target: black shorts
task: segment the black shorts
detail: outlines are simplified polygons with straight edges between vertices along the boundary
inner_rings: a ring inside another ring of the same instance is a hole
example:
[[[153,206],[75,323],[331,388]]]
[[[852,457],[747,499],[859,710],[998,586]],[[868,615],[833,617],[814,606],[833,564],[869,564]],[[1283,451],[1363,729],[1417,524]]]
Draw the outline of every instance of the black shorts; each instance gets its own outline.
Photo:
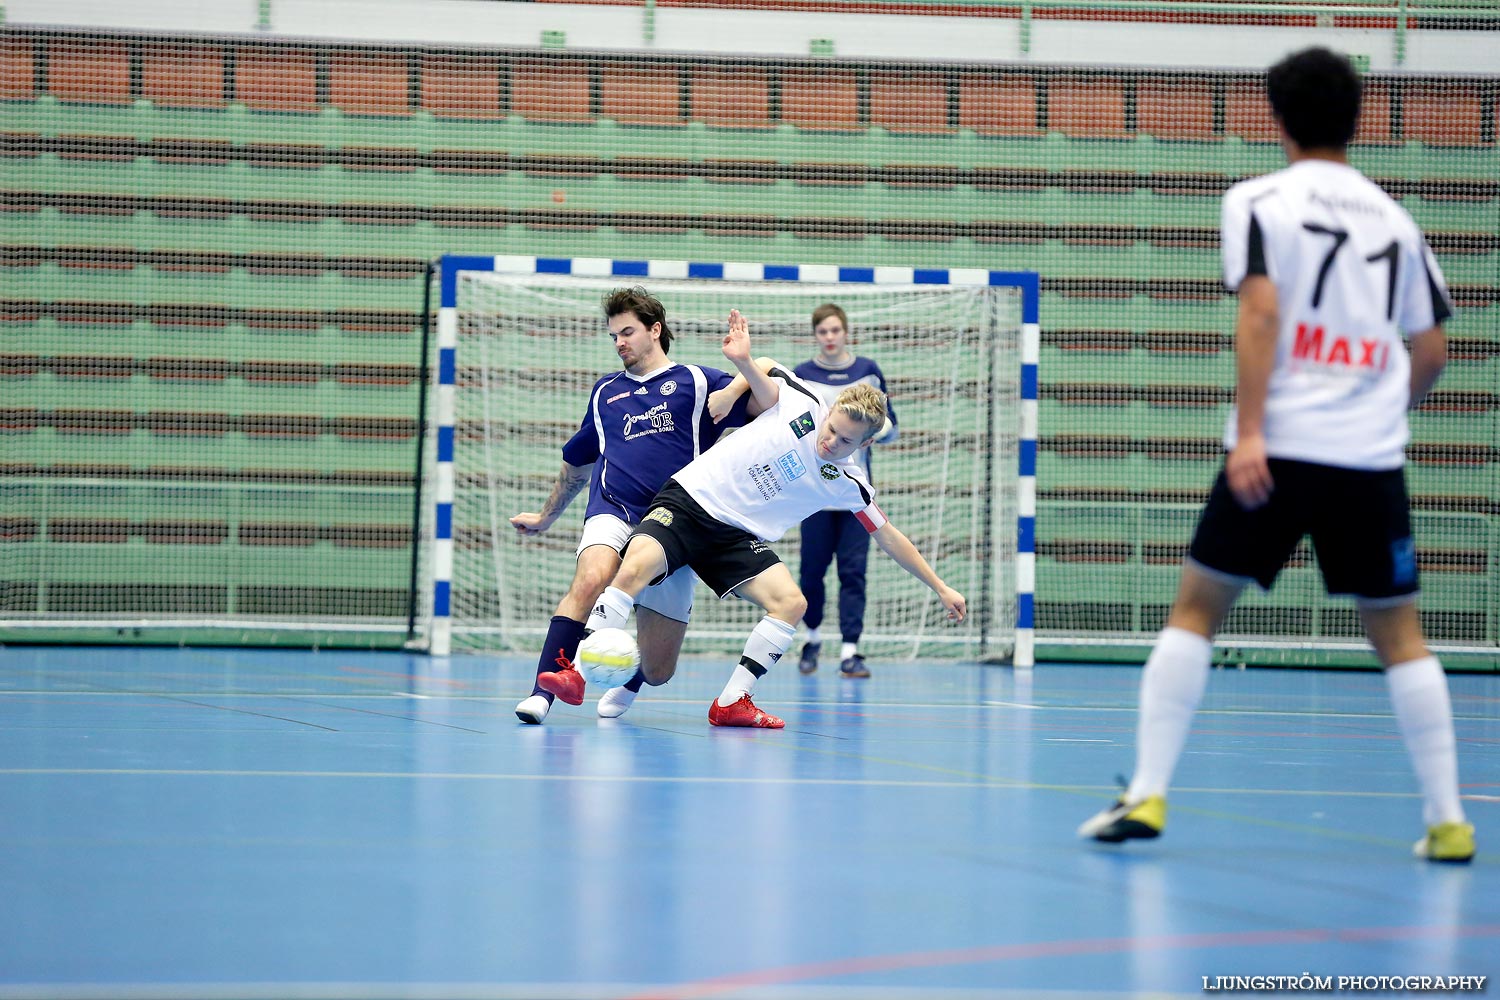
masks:
[[[665,552],[668,566],[665,576],[684,566],[690,567],[720,598],[781,561],[768,543],[744,530],[721,521],[709,514],[674,480],[669,479],[654,497],[647,513],[631,536],[646,535],[656,540]]]
[[[1274,486],[1266,505],[1246,511],[1231,494],[1224,471],[1220,472],[1201,516],[1190,547],[1189,558],[1208,570],[1235,577],[1252,579],[1268,590],[1304,535],[1310,535],[1327,592],[1377,600],[1403,597],[1418,592],[1418,571],[1407,496],[1402,469],[1373,471],[1342,468],[1300,461],[1271,458],[1268,463]]]

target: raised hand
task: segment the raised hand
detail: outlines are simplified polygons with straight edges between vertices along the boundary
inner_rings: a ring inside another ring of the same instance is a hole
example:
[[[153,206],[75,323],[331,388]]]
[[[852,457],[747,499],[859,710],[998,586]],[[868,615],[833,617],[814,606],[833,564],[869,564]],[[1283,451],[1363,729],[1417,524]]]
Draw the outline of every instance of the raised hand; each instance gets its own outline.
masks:
[[[750,362],[750,339],[747,320],[736,308],[729,313],[728,330],[722,342],[722,351],[725,357],[737,366]]]

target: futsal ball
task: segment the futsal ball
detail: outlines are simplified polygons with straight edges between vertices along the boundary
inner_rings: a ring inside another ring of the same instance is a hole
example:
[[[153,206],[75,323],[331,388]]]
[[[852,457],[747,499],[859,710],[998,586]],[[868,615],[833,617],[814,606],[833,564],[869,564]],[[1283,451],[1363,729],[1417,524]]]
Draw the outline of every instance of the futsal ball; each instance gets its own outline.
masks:
[[[583,639],[577,650],[576,666],[588,681],[605,688],[619,687],[631,679],[639,665],[639,650],[635,638],[624,629],[606,628],[595,631]]]

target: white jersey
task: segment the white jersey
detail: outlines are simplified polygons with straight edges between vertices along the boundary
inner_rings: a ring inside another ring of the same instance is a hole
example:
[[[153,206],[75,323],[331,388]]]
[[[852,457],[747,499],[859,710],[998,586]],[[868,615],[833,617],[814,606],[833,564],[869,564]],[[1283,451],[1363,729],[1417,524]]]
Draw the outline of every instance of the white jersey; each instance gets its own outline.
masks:
[[[874,502],[874,491],[862,471],[857,453],[837,462],[820,457],[815,449],[818,433],[830,408],[813,389],[778,364],[769,374],[782,382],[776,405],[715,445],[672,477],[710,515],[767,541],[774,541],[814,512],[828,508],[852,511],[869,533],[878,530],[887,520]]]
[[[1442,275],[1419,228],[1402,207],[1352,166],[1313,158],[1235,185],[1223,196],[1221,233],[1225,284],[1235,292],[1248,275],[1266,274],[1277,288],[1280,330],[1265,409],[1264,432],[1269,456],[1375,471],[1401,467],[1406,443],[1410,364],[1403,336],[1441,324],[1453,311]],[[1231,412],[1224,440],[1227,449],[1236,445],[1236,414]]]

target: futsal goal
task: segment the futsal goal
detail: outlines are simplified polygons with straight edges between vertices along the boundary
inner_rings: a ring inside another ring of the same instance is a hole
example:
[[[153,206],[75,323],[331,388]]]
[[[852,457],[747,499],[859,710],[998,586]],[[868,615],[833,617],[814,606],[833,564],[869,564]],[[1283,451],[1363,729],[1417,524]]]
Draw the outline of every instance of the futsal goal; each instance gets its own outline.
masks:
[[[540,509],[560,470],[562,445],[579,426],[595,379],[617,367],[600,303],[617,286],[643,284],[664,303],[673,337],[672,360],[731,369],[719,349],[731,308],[749,318],[753,353],[793,366],[814,354],[810,315],[817,305],[835,301],[849,316],[852,349],[882,364],[900,424],[900,438],[873,455],[873,476],[881,508],[969,602],[970,620],[958,627],[945,624],[943,608],[929,590],[879,553],[870,558],[863,646],[885,657],[942,656],[1032,663],[1038,277],[1030,272],[568,259],[448,256],[441,261],[425,522],[423,612],[428,649],[438,655],[461,650],[532,651],[571,580],[585,500],[581,495],[547,534],[521,538],[507,521],[514,513]],[[739,599],[718,600],[699,583],[686,648],[705,652],[736,648],[762,612]],[[799,540],[795,529],[774,547],[795,571]],[[826,627],[834,628],[837,602],[830,600]],[[734,447],[732,431],[717,447]]]

